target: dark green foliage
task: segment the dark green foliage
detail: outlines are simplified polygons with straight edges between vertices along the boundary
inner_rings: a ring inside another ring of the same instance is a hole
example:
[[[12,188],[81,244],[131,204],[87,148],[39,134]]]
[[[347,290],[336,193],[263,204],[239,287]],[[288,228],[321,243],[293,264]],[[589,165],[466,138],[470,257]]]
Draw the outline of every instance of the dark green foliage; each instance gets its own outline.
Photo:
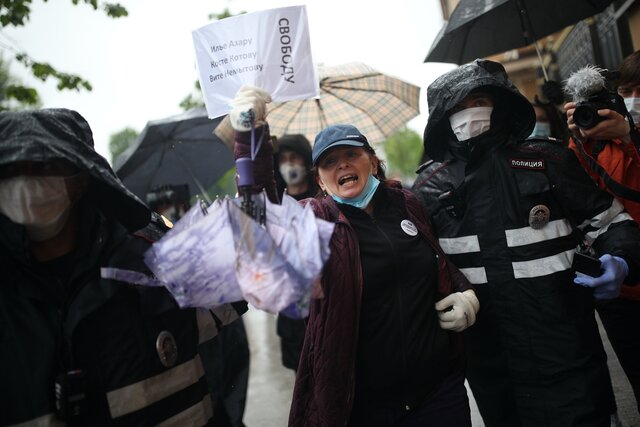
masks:
[[[0,111],[25,109],[26,108],[37,108],[40,104],[40,100],[35,89],[23,86],[18,79],[11,75],[10,70],[10,64],[0,54]]]
[[[135,129],[128,127],[118,132],[115,133],[110,136],[109,149],[111,153],[112,158],[112,162],[114,162],[116,158],[130,146],[132,145],[137,138],[139,134]]]
[[[50,78],[57,80],[57,90],[83,90],[92,91],[92,86],[88,81],[77,75],[59,71],[50,64],[36,61],[25,52],[14,52],[15,59],[29,69],[34,76],[40,80],[45,81]],[[32,0],[0,0],[0,28],[25,26],[30,17]],[[15,99],[34,106],[38,101],[37,90],[18,85],[2,86],[3,93],[1,97]],[[73,5],[83,3],[90,6],[95,10],[102,8],[107,16],[114,18],[128,16],[127,10],[118,3],[100,3],[96,0],[71,0]]]

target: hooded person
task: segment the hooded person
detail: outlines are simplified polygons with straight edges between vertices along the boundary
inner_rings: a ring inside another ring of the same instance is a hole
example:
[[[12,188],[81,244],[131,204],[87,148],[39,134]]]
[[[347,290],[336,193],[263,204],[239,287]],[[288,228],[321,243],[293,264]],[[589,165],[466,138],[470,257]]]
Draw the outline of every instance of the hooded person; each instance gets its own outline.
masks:
[[[303,134],[288,134],[276,139],[274,159],[275,169],[274,173],[279,194],[282,194],[286,190],[288,195],[293,196],[296,200],[300,200],[317,195],[318,188],[311,173],[312,166],[311,159],[312,148],[309,141]]]
[[[289,134],[277,139],[275,146],[274,163],[275,169],[274,173],[279,194],[285,192],[296,200],[302,200],[316,195],[318,188],[311,173],[312,165],[312,153],[311,144],[303,134]],[[298,367],[305,331],[305,325],[306,319],[295,319],[279,314],[277,318],[276,329],[281,345],[281,357],[283,366],[295,371]]]
[[[167,230],[160,217],[155,215],[120,182],[104,158],[95,152],[90,127],[79,113],[65,109],[44,109],[38,111],[0,112],[0,265],[4,279],[0,291],[0,361],[2,367],[0,399],[3,424],[56,425],[61,419],[68,425],[147,425],[168,422],[180,423],[188,418],[196,425],[207,425],[213,413],[197,345],[215,336],[215,320],[207,312],[179,308],[167,290],[162,287],[133,286],[154,280],[143,262],[144,251]]]
[[[483,310],[479,312],[476,324],[465,332],[468,380],[486,426],[538,426],[559,425],[608,426],[615,404],[604,351],[594,314],[594,299],[615,298],[622,282],[636,283],[640,272],[640,231],[620,204],[608,194],[595,188],[571,151],[546,139],[527,138],[534,127],[535,115],[531,104],[512,84],[501,64],[480,59],[440,76],[428,88],[429,119],[424,134],[425,151],[431,160],[420,167],[412,190],[429,211],[442,248],[476,288]],[[600,258],[603,275],[575,277],[572,265],[577,244],[584,240]]]

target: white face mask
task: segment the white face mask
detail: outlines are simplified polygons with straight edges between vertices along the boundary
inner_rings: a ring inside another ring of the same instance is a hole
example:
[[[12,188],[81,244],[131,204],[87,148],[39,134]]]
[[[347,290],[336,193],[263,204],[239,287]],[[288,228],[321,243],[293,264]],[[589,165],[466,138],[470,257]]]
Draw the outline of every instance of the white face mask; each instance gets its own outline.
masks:
[[[279,169],[280,173],[284,180],[287,185],[296,185],[301,184],[304,180],[306,176],[306,170],[304,166],[287,162],[280,164]]]
[[[65,224],[69,216],[71,204],[64,177],[56,176],[17,176],[9,179],[0,180],[0,213],[8,217],[12,222],[25,226],[30,239],[37,242],[49,239],[57,235]]]
[[[453,114],[448,118],[453,132],[459,141],[464,141],[486,132],[490,129],[490,120],[493,107],[472,107],[460,111]]]
[[[640,126],[640,98],[631,97],[629,98],[624,98],[624,101],[627,108],[633,119],[636,126]]]

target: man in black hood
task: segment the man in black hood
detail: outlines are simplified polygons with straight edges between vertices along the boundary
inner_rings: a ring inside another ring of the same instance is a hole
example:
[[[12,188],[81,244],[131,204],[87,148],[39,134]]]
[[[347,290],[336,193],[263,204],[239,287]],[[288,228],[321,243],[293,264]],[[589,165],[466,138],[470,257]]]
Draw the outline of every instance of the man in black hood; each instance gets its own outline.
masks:
[[[209,312],[179,308],[167,290],[162,287],[134,286],[154,279],[142,261],[144,252],[166,229],[163,222],[122,185],[104,158],[95,153],[90,125],[77,112],[65,109],[46,109],[38,111],[0,113],[0,268],[3,278],[0,290],[0,424],[54,425],[61,419],[69,425],[154,425],[162,423],[209,425],[212,410],[197,345],[215,336],[216,324]]]
[[[468,379],[486,426],[546,426],[553,425],[608,426],[615,406],[606,360],[594,313],[594,299],[615,298],[622,282],[637,283],[640,272],[640,231],[619,203],[608,194],[595,188],[570,150],[544,139],[528,138],[536,121],[533,108],[509,80],[502,65],[488,60],[476,60],[439,77],[428,89],[429,119],[424,135],[425,153],[431,160],[420,167],[413,190],[431,213],[441,246],[476,288],[482,308],[475,325],[465,332]],[[583,251],[586,244],[599,258],[603,273],[591,273],[596,278],[573,273],[572,264],[579,242]]]

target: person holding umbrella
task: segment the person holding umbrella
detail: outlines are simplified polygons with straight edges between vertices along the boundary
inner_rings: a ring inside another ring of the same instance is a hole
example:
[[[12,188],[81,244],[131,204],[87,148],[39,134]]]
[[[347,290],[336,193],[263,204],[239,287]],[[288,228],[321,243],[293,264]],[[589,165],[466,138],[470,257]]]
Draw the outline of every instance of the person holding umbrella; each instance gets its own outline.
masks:
[[[631,128],[629,120],[619,113],[609,108],[598,110],[602,120],[590,129],[580,129],[572,119],[577,103],[571,101],[564,106],[567,112],[567,123],[574,136],[570,141],[570,147],[576,154],[582,165],[599,187],[608,190],[616,196],[636,222],[640,224],[640,134],[638,130],[640,126],[640,51],[636,51],[624,59],[619,69],[617,92],[623,99],[635,125],[635,129]],[[598,302],[597,309],[613,348],[633,389],[638,409],[640,413],[640,328],[634,326],[640,324],[640,286],[630,286],[622,285],[619,298]],[[621,186],[635,192],[635,198],[633,193],[616,191]]]
[[[542,139],[526,139],[534,128],[535,114],[530,103],[509,80],[503,66],[493,61],[478,59],[438,77],[428,88],[429,117],[424,136],[425,151],[432,161],[421,166],[413,190],[430,212],[443,249],[476,288],[482,308],[475,325],[466,332],[467,377],[486,426],[608,426],[615,406],[605,354],[594,315],[594,299],[615,298],[622,283],[636,283],[640,275],[640,231],[620,204],[607,193],[595,188],[571,151],[562,145]],[[571,261],[588,259],[584,254],[576,254],[576,246],[584,241],[601,257],[591,277],[573,272],[587,270]]]
[[[317,217],[334,222],[335,228],[330,245],[331,255],[324,269],[320,285],[323,297],[311,301],[309,318],[294,390],[289,422],[290,426],[392,426],[470,426],[470,414],[461,362],[462,352],[459,332],[473,325],[479,306],[474,290],[464,277],[448,260],[435,238],[425,211],[410,192],[385,179],[384,166],[364,135],[351,125],[332,125],[321,131],[315,139],[312,153],[313,173],[324,194],[301,202],[311,205]],[[269,95],[257,88],[243,87],[237,94],[229,117],[236,132],[235,157],[247,157],[252,132],[256,140],[269,141],[269,128],[264,114]],[[273,171],[266,156],[255,166],[255,182],[261,187],[273,185]]]

